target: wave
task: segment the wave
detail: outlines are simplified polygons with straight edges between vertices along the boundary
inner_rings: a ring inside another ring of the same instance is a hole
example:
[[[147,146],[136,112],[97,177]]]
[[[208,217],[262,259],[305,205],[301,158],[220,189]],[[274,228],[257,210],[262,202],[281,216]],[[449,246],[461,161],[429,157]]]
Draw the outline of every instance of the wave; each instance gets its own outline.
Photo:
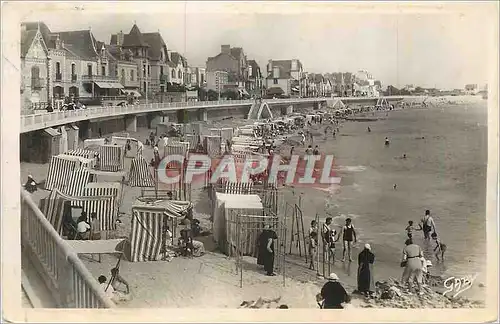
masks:
[[[361,172],[366,170],[366,166],[359,165],[357,166],[339,166],[334,169],[337,171],[354,172]]]

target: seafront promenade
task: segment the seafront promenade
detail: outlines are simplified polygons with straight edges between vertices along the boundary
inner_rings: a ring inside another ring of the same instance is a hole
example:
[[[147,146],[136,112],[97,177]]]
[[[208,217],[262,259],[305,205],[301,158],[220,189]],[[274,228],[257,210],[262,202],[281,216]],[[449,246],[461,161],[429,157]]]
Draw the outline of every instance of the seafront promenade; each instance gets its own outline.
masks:
[[[136,105],[131,105],[100,107],[91,107],[84,109],[49,112],[45,111],[20,116],[20,132],[25,133],[40,129],[92,119],[98,118],[117,117],[149,113],[162,112],[176,112],[179,110],[201,110],[202,114],[208,110],[224,109],[225,108],[236,109],[240,108],[249,109],[252,105],[256,104],[256,100],[222,100],[220,101],[184,102],[166,103],[156,103]],[[391,102],[401,100],[405,98],[401,96],[395,96],[391,97],[341,97],[329,98],[325,97],[313,98],[271,99],[262,101],[272,107],[290,105],[312,105],[334,100],[336,101],[340,100],[345,104],[358,104],[374,105],[379,99],[386,99]]]

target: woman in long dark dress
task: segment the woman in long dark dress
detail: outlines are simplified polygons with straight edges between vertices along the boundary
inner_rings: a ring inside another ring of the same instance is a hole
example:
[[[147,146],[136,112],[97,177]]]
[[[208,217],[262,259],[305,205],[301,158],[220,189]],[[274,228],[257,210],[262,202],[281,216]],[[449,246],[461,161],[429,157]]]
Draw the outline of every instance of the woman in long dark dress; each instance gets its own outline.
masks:
[[[375,283],[373,277],[373,266],[375,258],[374,254],[371,251],[371,247],[369,244],[365,244],[365,247],[363,251],[359,253],[358,258],[358,292],[365,294],[371,294],[375,292]]]
[[[264,264],[267,247],[268,237],[268,226],[266,225],[263,231],[259,236],[257,244],[258,244],[258,249],[257,264],[263,266]]]

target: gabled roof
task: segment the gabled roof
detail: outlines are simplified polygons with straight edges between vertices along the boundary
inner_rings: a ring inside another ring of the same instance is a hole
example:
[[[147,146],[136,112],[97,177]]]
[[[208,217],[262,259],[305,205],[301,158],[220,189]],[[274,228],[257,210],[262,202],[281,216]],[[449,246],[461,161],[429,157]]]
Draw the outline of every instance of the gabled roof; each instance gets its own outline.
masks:
[[[180,64],[187,66],[187,62],[185,58],[180,54],[177,52],[171,52],[171,55],[170,53],[172,63],[176,66]]]
[[[146,33],[142,34],[144,42],[150,46],[148,50],[148,55],[150,59],[155,60],[160,60],[161,54],[160,54],[163,47],[167,48],[166,47],[166,45],[160,33],[158,32],[154,32],[156,33]],[[168,55],[166,55],[165,60],[168,61]]]
[[[51,35],[52,33],[48,27],[44,22],[28,22],[20,24],[28,31],[36,30],[40,29],[40,31],[46,45],[47,45],[48,47],[51,42]]]
[[[97,42],[92,34],[91,30],[81,30],[79,31],[58,32],[60,39],[66,44],[70,45],[70,50],[78,56],[84,59],[93,59],[98,56],[96,45],[97,45]]]
[[[146,42],[143,37],[143,35],[136,24],[135,23],[129,33],[124,35],[123,47],[150,47]]]
[[[27,54],[34,40],[37,33],[37,30],[31,30],[27,31],[21,31],[21,57],[26,57]]]

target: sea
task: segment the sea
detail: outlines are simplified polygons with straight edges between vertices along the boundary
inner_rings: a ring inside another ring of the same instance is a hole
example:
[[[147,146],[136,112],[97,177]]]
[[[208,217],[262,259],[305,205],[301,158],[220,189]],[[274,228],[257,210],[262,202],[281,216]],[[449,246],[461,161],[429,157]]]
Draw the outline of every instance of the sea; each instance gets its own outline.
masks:
[[[323,144],[333,151],[338,172],[342,179],[340,186],[330,194],[325,203],[325,212],[333,217],[336,225],[344,225],[344,218],[351,217],[358,233],[359,241],[353,260],[366,242],[370,243],[378,263],[394,265],[384,268],[384,277],[393,276],[400,279],[402,270],[399,266],[406,237],[405,229],[411,219],[417,227],[426,209],[430,210],[435,221],[439,238],[447,247],[444,263],[437,263],[431,252],[436,244],[424,241],[422,232],[414,232],[415,242],[422,247],[427,258],[433,262],[433,274],[447,276],[477,275],[476,282],[485,281],[486,257],[486,189],[487,165],[487,102],[470,104],[432,106],[428,108],[413,108],[390,112],[387,117],[383,114],[381,120],[368,122],[345,122],[336,139]],[[390,145],[384,146],[384,138],[389,137]],[[369,125],[371,132],[366,131]],[[401,158],[406,153],[406,159]]]

